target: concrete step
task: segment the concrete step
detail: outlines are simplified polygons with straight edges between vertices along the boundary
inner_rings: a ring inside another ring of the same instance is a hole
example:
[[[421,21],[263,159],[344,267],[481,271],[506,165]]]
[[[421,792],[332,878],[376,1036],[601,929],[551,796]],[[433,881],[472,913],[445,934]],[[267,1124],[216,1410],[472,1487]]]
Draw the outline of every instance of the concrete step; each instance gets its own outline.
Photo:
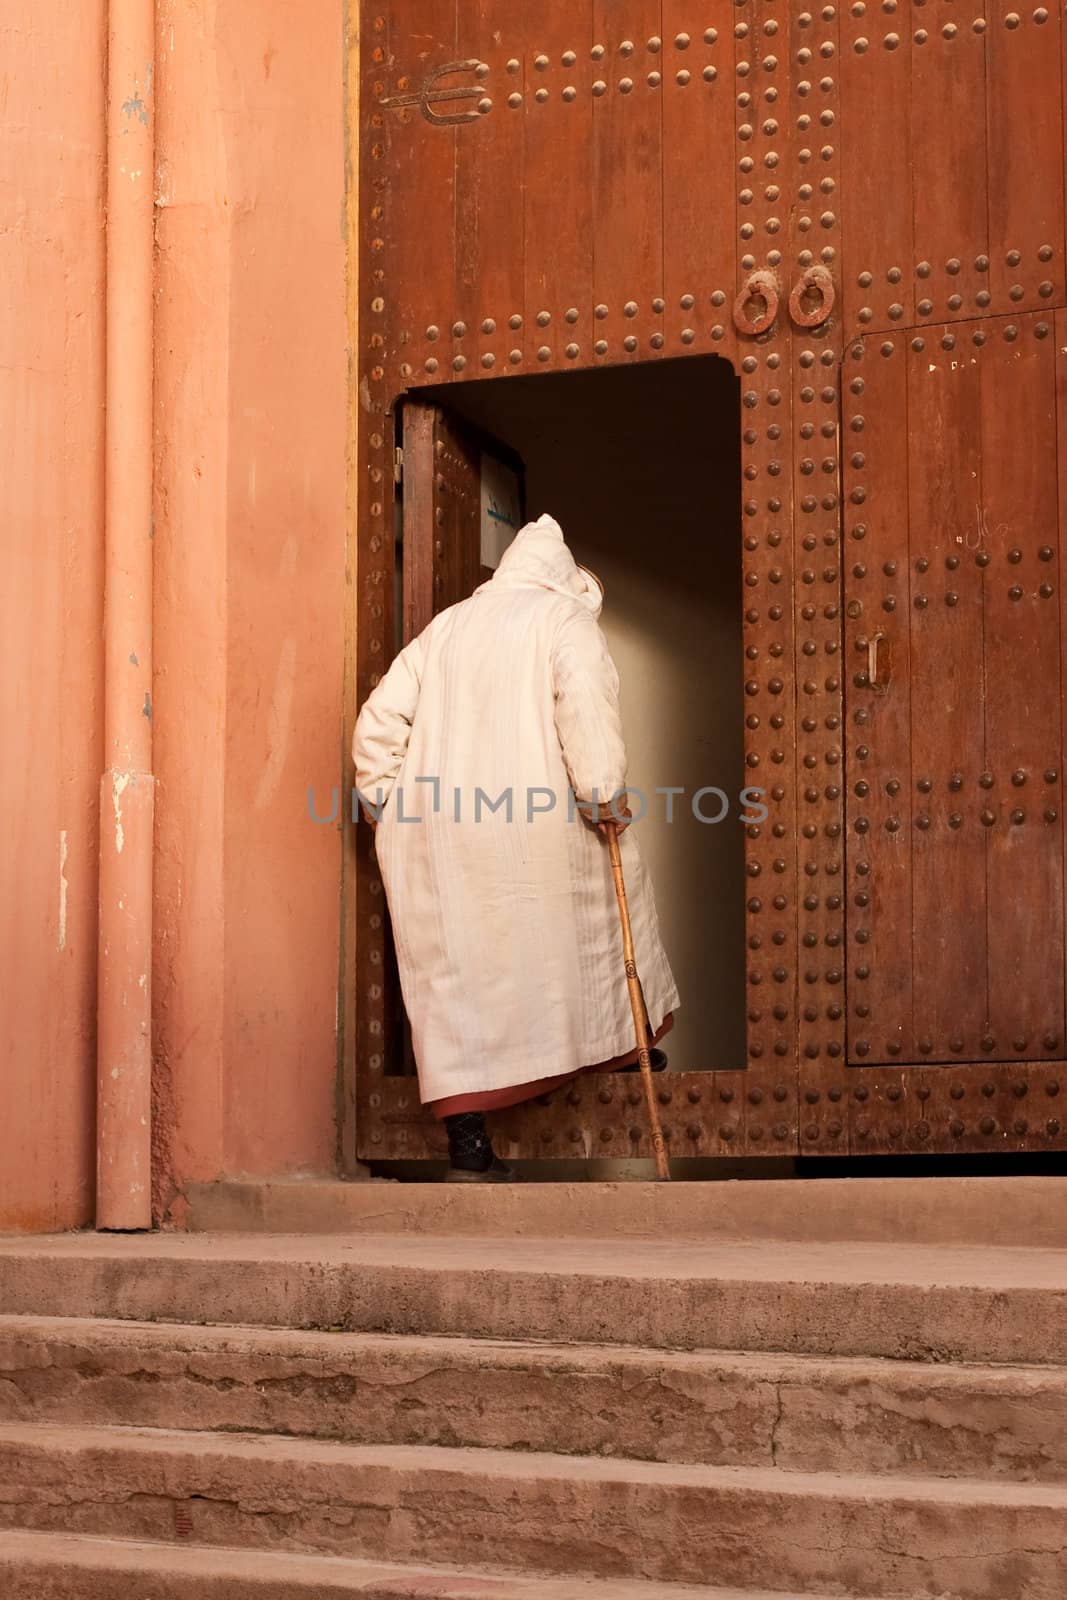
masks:
[[[471,1336],[483,1338],[622,1343],[653,1348],[707,1348],[886,1357],[909,1360],[1067,1365],[1067,1251],[851,1244],[714,1243],[674,1239],[496,1239],[419,1236],[83,1235],[0,1239],[0,1306],[13,1313]]]
[[[789,1473],[772,1468],[730,1468],[412,1446],[355,1446],[305,1439],[133,1429],[9,1424],[0,1426],[0,1524],[36,1530],[164,1541],[181,1534],[201,1544],[404,1562],[436,1562],[552,1575],[732,1586],[776,1591],[981,1600],[1059,1600],[1067,1590],[1067,1487],[908,1477]]]
[[[1049,1248],[1067,1249],[1067,1177],[1046,1173],[1038,1176],[788,1179],[656,1183],[644,1182],[527,1183],[489,1188],[380,1180],[353,1182],[315,1179],[256,1182],[231,1180],[189,1185],[187,1227],[196,1231],[259,1231],[273,1233],[423,1233],[509,1237],[694,1237],[702,1239],[761,1238],[810,1243],[839,1241]]]
[[[490,1571],[463,1574],[452,1568],[396,1565],[318,1556],[154,1543],[16,1530],[0,1534],[0,1588],[5,1600],[255,1600],[483,1600],[782,1600],[781,1595],[670,1584],[526,1576]]]
[[[0,1421],[96,1424],[118,1419],[142,1427],[281,1433],[367,1444],[443,1445],[736,1466],[775,1466],[786,1471],[891,1472],[1041,1482],[1067,1482],[1067,1370],[1047,1367],[945,1366],[880,1360],[719,1351],[688,1352],[412,1336],[190,1326],[58,1318],[0,1317]]]

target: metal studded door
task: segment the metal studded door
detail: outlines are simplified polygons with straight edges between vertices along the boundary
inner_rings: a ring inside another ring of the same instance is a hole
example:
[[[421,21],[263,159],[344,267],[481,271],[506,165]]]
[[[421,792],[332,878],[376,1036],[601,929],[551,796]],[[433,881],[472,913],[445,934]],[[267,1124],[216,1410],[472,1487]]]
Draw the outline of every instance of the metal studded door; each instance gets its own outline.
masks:
[[[396,644],[395,606],[408,631],[471,574],[471,550],[453,530],[394,588],[393,448],[399,410],[421,387],[713,352],[729,358],[741,379],[745,782],[765,788],[769,817],[746,832],[748,1069],[672,1072],[660,1092],[676,1151],[700,1155],[1061,1147],[1067,1140],[1054,1111],[1064,1067],[1062,868],[1060,864],[1061,701],[1058,542],[1050,517],[1050,397],[1064,343],[1064,112],[1061,12],[955,0],[867,0],[809,8],[784,0],[362,0],[358,111],[358,337],[355,699],[373,688]],[[382,889],[363,843],[349,903],[356,951],[345,1046],[355,1055],[361,1154],[396,1157],[432,1148],[409,1087],[390,1079],[382,1045]],[[638,1154],[644,1137],[617,1083],[591,1080],[550,1105],[519,1108],[503,1133],[512,1155]]]
[[[1049,1060],[1062,1056],[1064,1035],[1064,943],[1062,667],[1064,647],[1058,495],[1064,420],[1056,415],[1064,358],[1052,316],[1032,311],[1021,316],[934,326],[904,337],[873,336],[854,342],[846,361],[847,653],[849,936],[849,1059],[854,1062],[901,1061]]]

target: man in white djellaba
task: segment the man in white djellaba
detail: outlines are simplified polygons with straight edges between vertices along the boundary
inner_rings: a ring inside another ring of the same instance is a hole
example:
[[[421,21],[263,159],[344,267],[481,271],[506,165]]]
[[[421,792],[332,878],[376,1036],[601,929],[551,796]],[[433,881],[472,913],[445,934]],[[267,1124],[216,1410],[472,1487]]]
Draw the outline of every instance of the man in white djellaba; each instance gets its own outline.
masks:
[[[660,937],[653,894],[626,808],[626,755],[620,716],[618,675],[598,620],[604,598],[599,579],[576,563],[556,520],[544,515],[520,529],[494,573],[470,598],[439,613],[398,655],[360,710],[353,741],[356,786],[365,817],[374,822],[376,852],[391,915],[403,996],[411,1026],[421,1099],[447,1127],[451,1182],[505,1181],[516,1175],[493,1151],[484,1113],[544,1095],[580,1072],[629,1068],[636,1059],[630,1001],[620,974],[620,932],[605,830],[618,829],[650,1044],[668,1031],[680,998]]]

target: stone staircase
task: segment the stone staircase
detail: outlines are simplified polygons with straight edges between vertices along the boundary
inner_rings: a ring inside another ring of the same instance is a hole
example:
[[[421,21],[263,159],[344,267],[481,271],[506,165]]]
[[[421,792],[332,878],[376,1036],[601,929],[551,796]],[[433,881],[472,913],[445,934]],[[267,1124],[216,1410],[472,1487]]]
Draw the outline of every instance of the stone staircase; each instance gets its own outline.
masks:
[[[817,1600],[1063,1600],[1067,1593],[1067,1184],[1050,1177],[1036,1193],[1032,1244],[1007,1242],[1022,1205],[1015,1179],[948,1189],[898,1180],[882,1205],[871,1183],[683,1185],[626,1195],[607,1185],[448,1195],[433,1186],[365,1184],[334,1192],[349,1231],[0,1239],[0,1595],[5,1600],[342,1600]],[[914,1242],[925,1209],[934,1243]],[[292,1192],[302,1219],[310,1203],[307,1187]]]

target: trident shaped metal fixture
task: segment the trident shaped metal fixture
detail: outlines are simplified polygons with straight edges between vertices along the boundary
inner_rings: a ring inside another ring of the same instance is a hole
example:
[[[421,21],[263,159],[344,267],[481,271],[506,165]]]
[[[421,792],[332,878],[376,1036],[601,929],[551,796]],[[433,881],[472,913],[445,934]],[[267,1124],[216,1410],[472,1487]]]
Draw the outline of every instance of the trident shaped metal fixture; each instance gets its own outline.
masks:
[[[441,80],[462,72],[475,72],[483,64],[477,59],[448,62],[430,71],[418,92],[384,98],[378,103],[383,110],[418,107],[423,117],[432,124],[440,126],[464,123],[474,121],[491,109],[491,101],[486,97],[482,83],[437,87]],[[433,107],[442,103],[478,99],[476,109],[447,114],[438,113]]]

